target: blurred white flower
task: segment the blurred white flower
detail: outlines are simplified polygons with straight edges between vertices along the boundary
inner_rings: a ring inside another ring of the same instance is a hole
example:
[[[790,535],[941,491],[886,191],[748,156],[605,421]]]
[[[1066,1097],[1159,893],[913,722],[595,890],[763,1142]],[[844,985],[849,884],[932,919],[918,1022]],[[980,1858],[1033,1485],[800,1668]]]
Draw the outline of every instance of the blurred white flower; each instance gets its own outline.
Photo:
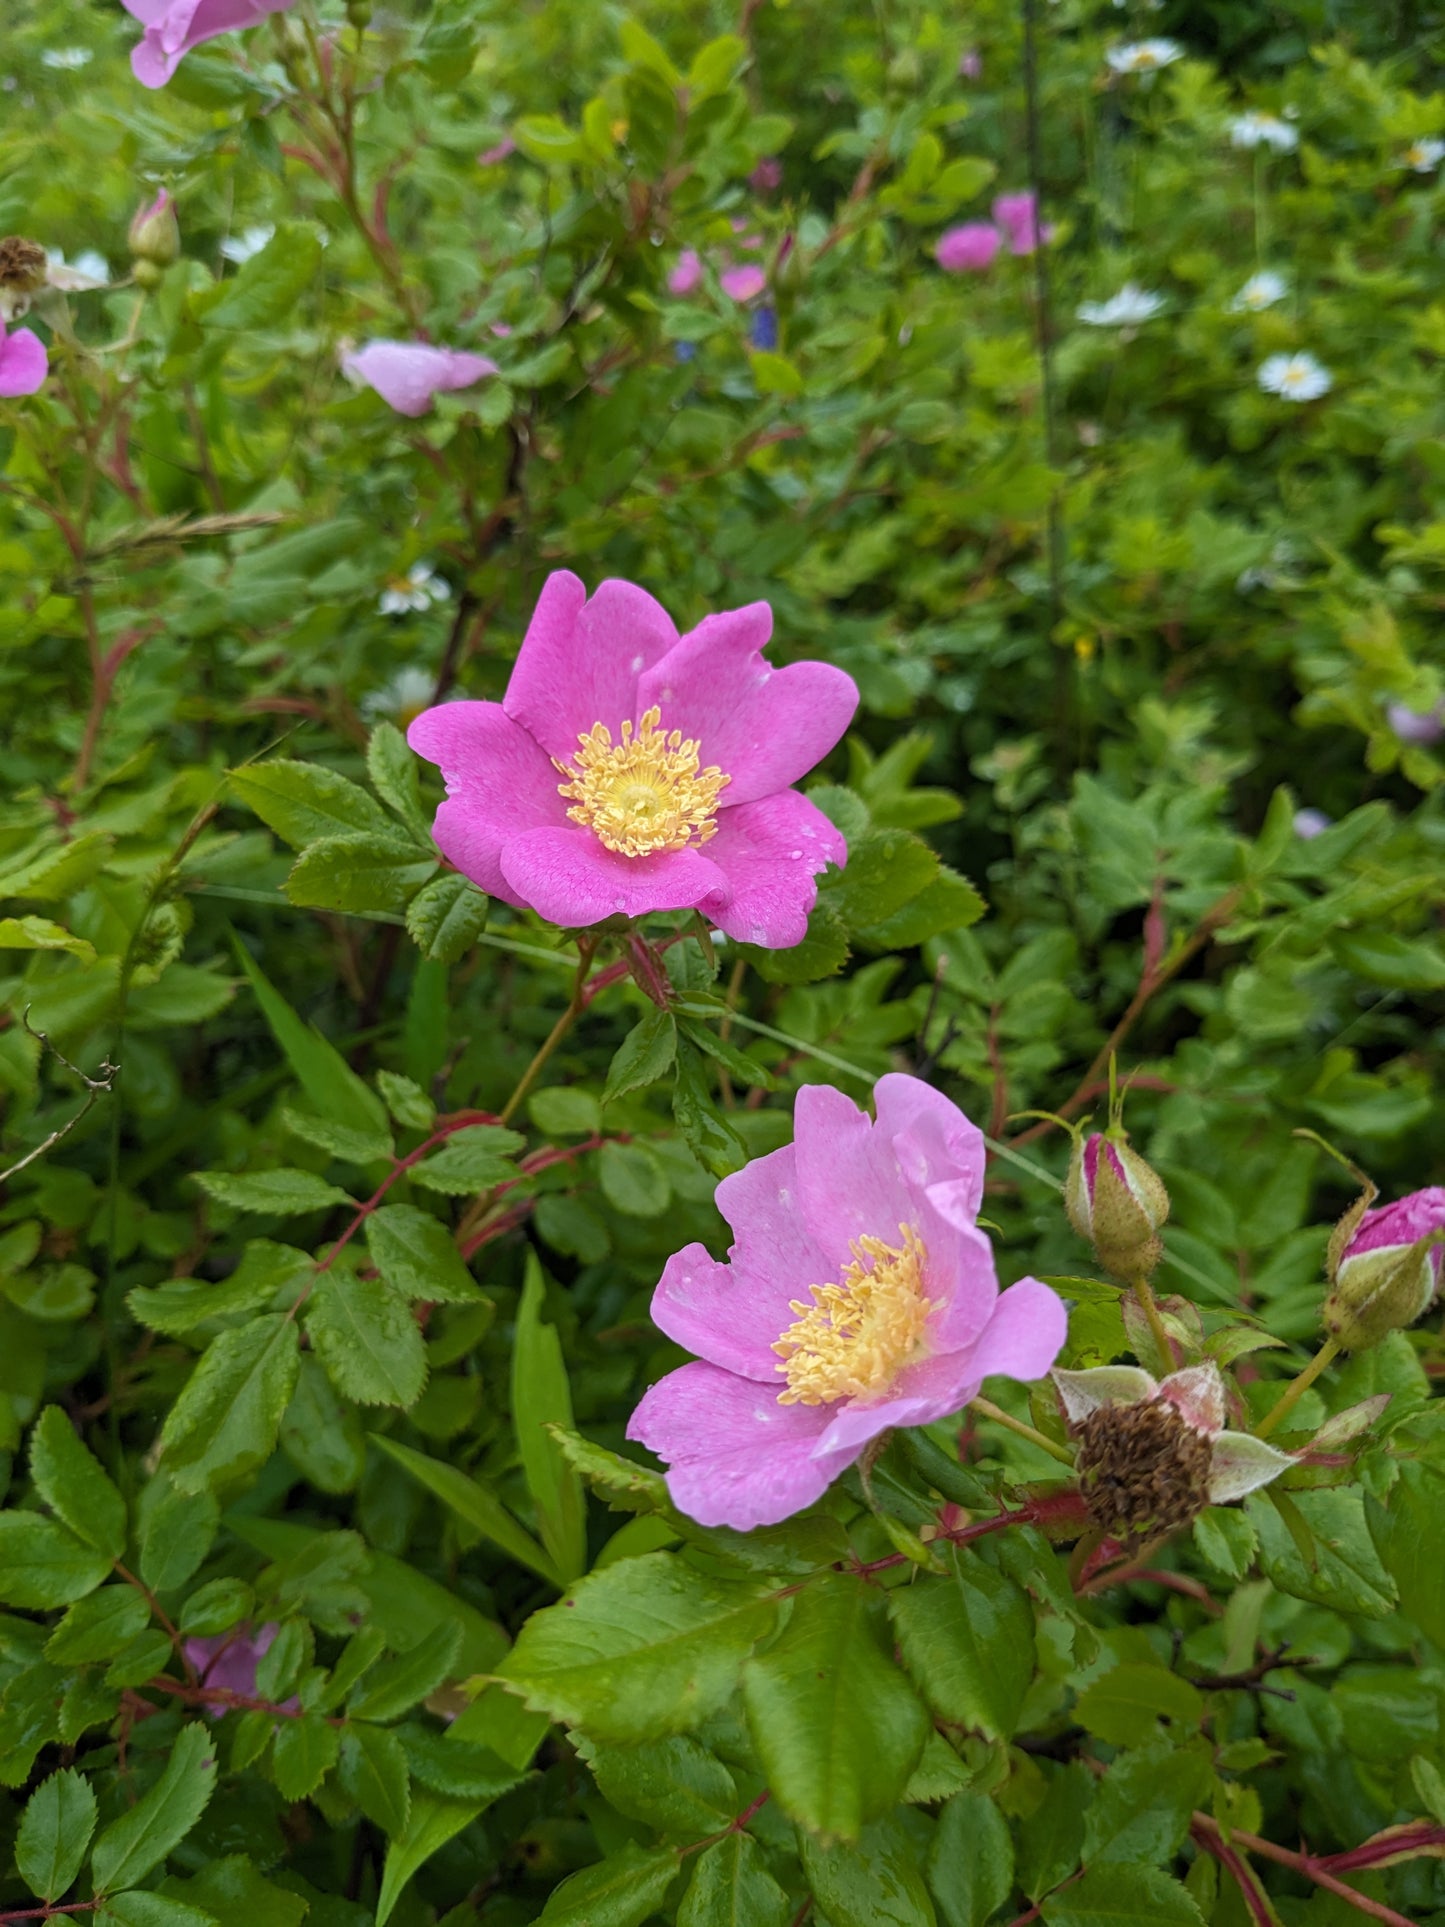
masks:
[[[435,674],[416,665],[401,668],[386,684],[361,699],[360,710],[364,719],[372,723],[383,720],[393,720],[404,730],[415,717],[434,703]]]
[[[1292,401],[1301,402],[1317,398],[1328,392],[1333,385],[1331,373],[1314,357],[1304,351],[1289,355],[1279,354],[1268,357],[1260,366],[1257,377],[1259,385],[1265,391]]]
[[[1086,302],[1079,305],[1077,313],[1079,319],[1090,325],[1104,327],[1133,325],[1147,320],[1158,314],[1166,304],[1163,296],[1143,289],[1130,281],[1106,302]]]
[[[257,224],[231,235],[222,241],[220,249],[223,258],[239,265],[247,261],[264,248],[274,236],[274,224]]]
[[[47,250],[47,284],[64,292],[83,292],[106,287],[109,283],[110,267],[105,257],[96,250],[89,249],[80,251],[69,264],[62,250]]]
[[[76,71],[87,66],[93,58],[93,50],[85,47],[45,49],[41,54],[41,64],[52,69]]]
[[[1405,151],[1401,158],[1400,165],[1409,170],[1424,174],[1434,171],[1445,157],[1445,141],[1437,138],[1421,138],[1413,142]]]
[[[1433,745],[1445,737],[1445,702],[1427,711],[1416,710],[1398,701],[1392,701],[1386,705],[1386,719],[1390,729],[1400,742],[1409,745]]]
[[[1186,50],[1178,42],[1164,38],[1149,38],[1141,41],[1121,44],[1106,50],[1105,59],[1111,70],[1120,75],[1151,73],[1183,57]]]
[[[1235,148],[1248,149],[1266,146],[1280,153],[1293,151],[1298,147],[1299,137],[1297,130],[1286,121],[1270,113],[1252,110],[1232,120],[1229,125],[1230,142]]]
[[[423,611],[450,599],[450,585],[426,563],[416,563],[405,576],[392,579],[379,598],[378,607],[381,614],[394,615]]]
[[[1283,274],[1270,270],[1259,270],[1247,280],[1228,304],[1230,312],[1259,312],[1272,306],[1284,299],[1288,291],[1288,284]]]
[[[1331,826],[1334,820],[1324,812],[1314,807],[1303,807],[1295,812],[1293,819],[1294,834],[1303,840],[1311,840],[1320,835]]]

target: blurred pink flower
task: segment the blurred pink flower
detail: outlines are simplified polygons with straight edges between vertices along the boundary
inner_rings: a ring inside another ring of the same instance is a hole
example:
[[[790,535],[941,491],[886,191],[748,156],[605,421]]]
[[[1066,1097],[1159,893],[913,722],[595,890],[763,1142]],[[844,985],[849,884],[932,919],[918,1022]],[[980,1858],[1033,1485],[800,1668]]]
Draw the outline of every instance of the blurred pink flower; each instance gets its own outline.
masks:
[[[955,273],[986,270],[992,263],[1004,239],[997,229],[985,223],[968,223],[948,229],[940,236],[935,248],[935,256],[940,267],[950,273]]]
[[[982,1196],[985,1154],[981,1133],[948,1098],[912,1076],[888,1072],[875,1085],[876,1123],[831,1086],[805,1085],[795,1101],[795,1141],[721,1180],[715,1201],[735,1233],[727,1263],[716,1262],[702,1244],[690,1244],[670,1258],[652,1301],[652,1318],[669,1337],[700,1357],[666,1376],[643,1396],[627,1432],[664,1460],[673,1503],[701,1523],[745,1530],[778,1522],[808,1505],[881,1434],[896,1426],[924,1425],[962,1410],[991,1374],[1034,1380],[1049,1370],[1066,1336],[1066,1308],[1051,1289],[1030,1277],[999,1293],[990,1241],[974,1222]]]
[[[245,1625],[220,1635],[188,1638],[184,1643],[184,1655],[199,1676],[203,1686],[249,1699],[258,1697],[256,1674],[258,1663],[273,1643],[280,1629],[276,1622],[267,1622],[253,1632]],[[294,1696],[281,1704],[287,1711],[299,1710],[299,1702]],[[223,1703],[210,1708],[213,1717],[220,1717],[227,1709]]]
[[[412,418],[428,411],[435,393],[466,389],[500,370],[490,358],[466,351],[445,349],[427,344],[377,340],[342,356],[342,367],[349,377],[373,389],[396,411]]]
[[[982,55],[977,48],[969,48],[961,55],[957,70],[960,77],[975,81],[981,77],[983,69]]]
[[[1033,254],[1041,240],[1046,241],[1052,238],[1053,226],[1045,226],[1041,231],[1038,222],[1037,198],[1031,190],[999,196],[993,203],[992,211],[995,220],[1008,236],[1011,252],[1017,255]]]
[[[37,335],[28,328],[13,330],[7,335],[0,323],[0,398],[13,398],[30,395],[38,391],[45,381],[48,370],[47,350]]]
[[[766,602],[711,615],[682,637],[659,602],[631,582],[605,580],[590,599],[576,575],[558,570],[545,583],[502,702],[463,701],[428,709],[409,726],[410,747],[442,769],[448,793],[432,826],[437,845],[452,864],[487,893],[569,929],[659,910],[696,908],[734,939],[782,949],[802,941],[823,868],[846,860],[846,843],[818,807],[793,788],[839,741],[857,706],[858,688],[844,671],[816,660],[774,669],[762,656],[773,622]]]
[[[1399,702],[1390,702],[1386,709],[1387,724],[1400,742],[1412,745],[1433,745],[1445,737],[1445,702],[1427,711],[1419,711]]]
[[[767,276],[761,267],[750,264],[727,268],[720,276],[720,284],[724,292],[733,300],[742,303],[754,299],[764,291],[767,285]]]
[[[151,89],[167,84],[186,52],[205,41],[225,33],[249,28],[268,15],[288,9],[293,0],[121,0],[124,7],[145,28],[142,40],[132,49],[131,63],[136,79]]]
[[[759,161],[747,178],[749,185],[759,192],[773,192],[782,184],[783,172],[781,161],[770,157]]]
[[[688,249],[683,252],[668,276],[667,285],[669,293],[681,297],[693,293],[702,282],[704,272],[702,258],[696,250]]]
[[[516,151],[516,144],[514,139],[508,136],[491,148],[478,155],[478,165],[489,166],[497,164],[509,157]]]

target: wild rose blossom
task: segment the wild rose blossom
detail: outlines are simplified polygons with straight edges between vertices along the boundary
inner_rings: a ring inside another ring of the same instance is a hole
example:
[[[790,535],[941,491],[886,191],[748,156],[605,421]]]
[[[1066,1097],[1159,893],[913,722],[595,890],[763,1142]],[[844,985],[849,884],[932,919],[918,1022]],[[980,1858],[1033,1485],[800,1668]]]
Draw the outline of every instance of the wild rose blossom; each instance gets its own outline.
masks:
[[[745,303],[754,299],[764,291],[767,285],[766,272],[757,264],[743,264],[727,268],[720,274],[719,281],[723,292],[736,302]]]
[[[132,51],[131,62],[134,75],[144,86],[155,89],[168,83],[185,54],[198,45],[223,33],[248,29],[268,15],[287,10],[293,0],[121,0],[124,7],[144,28],[143,38]]]
[[[1055,1369],[1052,1374],[1070,1431],[1077,1442],[1081,1484],[1096,1524],[1130,1550],[1191,1521],[1206,1505],[1234,1501],[1274,1480],[1295,1462],[1289,1455],[1250,1434],[1225,1430],[1225,1384],[1213,1361],[1179,1370],[1159,1382],[1140,1367],[1111,1366],[1079,1371]]]
[[[488,357],[466,351],[446,349],[423,343],[374,340],[359,350],[342,355],[342,370],[352,379],[375,390],[397,412],[412,418],[428,412],[436,393],[468,389],[485,378],[499,373],[498,365]]]
[[[992,203],[993,219],[1008,237],[1011,252],[1018,257],[1033,254],[1042,242],[1047,242],[1054,234],[1051,226],[1039,227],[1037,196],[1030,190],[998,196]]]
[[[949,273],[985,271],[992,263],[1004,239],[997,228],[986,223],[966,223],[945,230],[936,243],[935,258],[942,269]]]
[[[45,346],[34,332],[27,328],[14,329],[7,334],[0,323],[0,398],[7,399],[30,395],[38,391],[45,381],[48,371],[48,355]]]
[[[989,1239],[976,1227],[986,1157],[981,1134],[954,1104],[917,1078],[890,1072],[875,1086],[876,1123],[831,1086],[804,1086],[795,1103],[795,1141],[720,1181],[715,1201],[735,1234],[727,1262],[717,1262],[697,1243],[671,1257],[653,1298],[652,1318],[667,1335],[699,1356],[650,1388],[634,1413],[627,1433],[668,1463],[668,1489],[678,1507],[704,1524],[746,1529],[778,1522],[815,1501],[875,1436],[893,1427],[925,1424],[962,1409],[991,1374],[1031,1380],[1047,1371],[1066,1337],[1066,1308],[1048,1286],[1028,1277],[999,1294]]]
[[[801,941],[823,868],[846,858],[845,841],[816,806],[791,787],[836,745],[857,707],[857,685],[840,669],[815,661],[775,669],[762,659],[773,621],[766,602],[708,616],[684,637],[654,597],[626,581],[604,581],[590,600],[576,575],[559,570],[545,584],[502,703],[465,701],[428,710],[410,726],[410,746],[442,769],[449,791],[433,827],[442,854],[486,892],[566,927],[588,926],[610,916],[695,907],[733,938],[780,949]]]
[[[704,273],[702,258],[696,249],[687,249],[680,256],[668,276],[667,285],[669,293],[679,297],[690,295],[701,285]]]

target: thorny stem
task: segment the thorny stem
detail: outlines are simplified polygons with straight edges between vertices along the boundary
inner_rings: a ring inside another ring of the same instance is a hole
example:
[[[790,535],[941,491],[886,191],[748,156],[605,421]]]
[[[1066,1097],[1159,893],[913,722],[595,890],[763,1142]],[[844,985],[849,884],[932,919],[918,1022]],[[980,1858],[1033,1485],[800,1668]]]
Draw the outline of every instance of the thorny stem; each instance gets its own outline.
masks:
[[[260,1711],[276,1718],[303,1718],[306,1710],[299,1706],[291,1707],[253,1695],[244,1694],[229,1688],[200,1684],[188,1685],[160,1673],[147,1681],[145,1689],[165,1693],[188,1704],[219,1708],[223,1711]],[[338,1727],[345,1726],[346,1720],[339,1716],[328,1716],[327,1724]]]
[[[1330,1335],[1315,1356],[1290,1384],[1272,1409],[1254,1429],[1257,1437],[1266,1438],[1288,1414],[1303,1395],[1340,1352],[1342,1348],[1338,1339]]]
[[[196,1671],[185,1651],[185,1644],[177,1628],[162,1607],[151,1589],[138,1577],[117,1560],[113,1568],[118,1577],[140,1594],[170,1640],[174,1651],[180,1660],[189,1681],[194,1684],[197,1679]]]
[[[1082,1496],[1073,1490],[1028,1501],[1018,1508],[960,1526],[946,1527],[928,1544],[964,1545],[978,1538],[1018,1525],[1030,1524],[1040,1526],[1053,1522],[1082,1520],[1086,1516]],[[891,1569],[908,1562],[908,1555],[897,1552],[857,1567],[860,1576],[867,1577],[876,1572]]]
[[[1027,1440],[1072,1471],[1074,1467],[1074,1459],[1072,1454],[1031,1426],[1015,1418],[986,1398],[976,1397],[969,1402],[974,1410]]]

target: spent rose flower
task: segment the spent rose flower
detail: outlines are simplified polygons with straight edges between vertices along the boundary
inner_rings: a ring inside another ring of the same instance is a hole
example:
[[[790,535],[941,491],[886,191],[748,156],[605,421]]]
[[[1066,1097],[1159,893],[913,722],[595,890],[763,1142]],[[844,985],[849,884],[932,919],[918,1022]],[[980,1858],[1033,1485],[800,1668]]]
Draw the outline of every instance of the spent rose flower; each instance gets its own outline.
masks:
[[[1052,1375],[1077,1452],[1079,1477],[1093,1520],[1105,1533],[1131,1551],[1188,1523],[1208,1505],[1234,1501],[1271,1482],[1294,1464],[1292,1457],[1250,1434],[1225,1430],[1225,1387],[1217,1366],[1211,1362],[1180,1369],[1159,1382],[1140,1367],[1109,1366],[1079,1371],[1055,1369]]]
[[[7,334],[0,323],[0,399],[16,398],[36,393],[45,381],[48,370],[48,355],[45,346],[34,332],[27,328],[14,329]]]
[[[132,49],[131,64],[136,79],[149,88],[160,88],[170,80],[184,55],[198,45],[221,34],[251,28],[268,15],[286,10],[293,0],[122,0],[122,5],[145,29],[141,41]]]
[[[216,1636],[188,1638],[184,1643],[184,1655],[198,1675],[203,1686],[247,1698],[258,1697],[256,1674],[258,1663],[273,1643],[280,1629],[277,1622],[267,1622],[252,1632],[247,1625]],[[292,1698],[282,1703],[287,1710],[299,1710],[299,1700]],[[227,1708],[223,1704],[210,1707],[212,1717],[219,1717]]]
[[[627,1429],[666,1463],[669,1494],[682,1510],[702,1523],[746,1530],[780,1521],[816,1500],[880,1433],[897,1426],[923,1425],[962,1409],[992,1374],[1032,1380],[1046,1373],[1066,1337],[1066,1308],[1049,1287],[1030,1277],[999,1293],[990,1242],[975,1222],[982,1193],[985,1155],[982,1135],[954,1104],[917,1078],[890,1072],[875,1087],[876,1122],[831,1086],[804,1086],[795,1102],[795,1141],[721,1180],[715,1198],[735,1237],[726,1263],[693,1243],[671,1257],[654,1296],[651,1315],[666,1335],[700,1356],[648,1389]]]
[[[428,412],[436,393],[468,389],[485,378],[499,373],[498,365],[488,357],[466,351],[446,349],[429,344],[376,340],[342,356],[343,371],[352,379],[375,390],[395,411],[412,418]]]
[[[1294,402],[1305,402],[1327,394],[1333,385],[1333,379],[1328,369],[1308,352],[1297,352],[1293,354],[1277,354],[1269,357],[1260,365],[1257,376],[1259,385],[1264,391]]]
[[[858,703],[857,687],[845,671],[811,660],[775,670],[762,656],[773,622],[766,602],[711,615],[683,637],[655,598],[626,581],[605,581],[590,599],[577,576],[559,570],[545,583],[502,703],[465,701],[430,710],[413,722],[407,739],[418,753],[441,767],[448,789],[433,831],[443,855],[486,892],[569,928],[661,910],[696,908],[732,938],[781,949],[802,940],[822,869],[846,860],[845,841],[816,806],[792,788],[839,741]]]
[[[1348,1350],[1358,1352],[1378,1343],[1391,1331],[1411,1325],[1438,1296],[1445,1259],[1445,1188],[1434,1185],[1388,1204],[1361,1212],[1359,1204],[1342,1221],[1331,1241],[1331,1288],[1324,1307],[1324,1326]]]
[[[999,251],[1003,238],[998,229],[988,223],[967,223],[947,229],[939,238],[935,248],[935,257],[940,267],[947,273],[975,272],[987,269]]]

